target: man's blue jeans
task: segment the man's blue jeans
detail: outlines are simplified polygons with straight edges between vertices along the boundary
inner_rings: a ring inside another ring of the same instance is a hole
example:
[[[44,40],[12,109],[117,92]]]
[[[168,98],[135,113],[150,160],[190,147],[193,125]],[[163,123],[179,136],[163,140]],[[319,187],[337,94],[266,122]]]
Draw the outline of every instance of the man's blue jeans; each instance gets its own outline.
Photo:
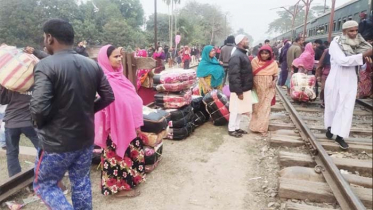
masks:
[[[11,177],[20,172],[21,172],[21,167],[19,161],[19,146],[20,138],[21,134],[23,134],[30,139],[35,148],[38,149],[39,147],[39,140],[37,136],[36,132],[32,126],[28,126],[30,127],[12,128],[5,128],[6,143],[7,149],[7,163],[8,173],[9,177]]]

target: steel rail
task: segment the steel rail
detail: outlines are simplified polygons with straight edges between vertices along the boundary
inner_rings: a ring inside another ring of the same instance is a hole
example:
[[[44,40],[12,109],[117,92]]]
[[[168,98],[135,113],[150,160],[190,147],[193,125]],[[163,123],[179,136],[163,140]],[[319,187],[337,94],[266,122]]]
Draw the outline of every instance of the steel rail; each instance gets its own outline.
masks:
[[[10,178],[4,183],[0,185],[0,202],[2,202],[11,196],[15,194],[21,190],[22,189],[32,184],[34,177],[34,168],[32,168],[25,171],[21,172]]]
[[[312,147],[311,150],[318,168],[321,169],[320,171],[323,175],[332,191],[339,204],[343,210],[365,210],[366,208],[361,201],[355,194],[350,187],[349,183],[347,183],[334,163],[320,143],[317,140],[299,114],[280,88],[276,86],[277,91],[283,102],[285,109],[290,113],[290,117],[295,125],[300,130],[300,134],[306,142],[307,145]]]
[[[357,99],[356,102],[361,105],[367,108],[372,111],[373,111],[373,103],[372,105],[373,101],[370,102],[370,103],[361,99]]]

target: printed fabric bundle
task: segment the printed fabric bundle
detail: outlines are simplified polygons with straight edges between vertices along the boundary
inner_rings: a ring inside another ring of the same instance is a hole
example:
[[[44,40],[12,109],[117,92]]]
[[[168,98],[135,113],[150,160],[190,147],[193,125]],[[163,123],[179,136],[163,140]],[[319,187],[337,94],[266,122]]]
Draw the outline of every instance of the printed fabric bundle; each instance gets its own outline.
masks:
[[[169,70],[161,72],[161,73],[154,76],[154,88],[159,92],[179,92],[183,90],[188,89],[192,87],[196,81],[196,74],[194,70],[174,69],[176,70]]]
[[[294,73],[291,78],[290,85],[290,97],[295,101],[303,102],[307,102],[312,101],[316,99],[316,93],[315,88],[316,80],[314,75],[307,75],[303,73]]]
[[[192,93],[189,89],[188,91],[179,93],[157,93],[155,96],[155,105],[167,109],[177,109],[190,104],[192,99]]]

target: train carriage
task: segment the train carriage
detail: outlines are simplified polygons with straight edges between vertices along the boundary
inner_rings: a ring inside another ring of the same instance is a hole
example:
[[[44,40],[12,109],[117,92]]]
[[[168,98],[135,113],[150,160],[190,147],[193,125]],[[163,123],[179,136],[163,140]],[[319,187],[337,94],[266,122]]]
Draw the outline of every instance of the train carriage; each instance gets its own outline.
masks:
[[[334,18],[334,25],[332,29],[332,37],[333,37],[341,33],[343,23],[349,20],[354,20],[358,22],[360,21],[359,14],[364,11],[367,14],[372,15],[372,10],[373,0],[353,0],[340,6],[335,9]],[[324,41],[328,40],[328,34],[330,29],[329,24],[331,12],[328,12],[320,16],[307,22],[306,31],[306,42],[317,40],[315,39],[320,39]],[[304,24],[294,27],[294,32],[289,31],[274,38],[273,37],[273,41],[280,40],[289,39],[296,37],[303,36]]]

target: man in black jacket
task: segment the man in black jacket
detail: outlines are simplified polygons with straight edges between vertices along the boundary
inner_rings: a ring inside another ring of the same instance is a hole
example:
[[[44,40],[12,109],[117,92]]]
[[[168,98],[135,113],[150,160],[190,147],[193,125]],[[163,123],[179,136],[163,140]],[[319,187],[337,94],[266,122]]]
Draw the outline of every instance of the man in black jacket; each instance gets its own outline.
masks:
[[[44,43],[50,55],[38,63],[34,71],[35,86],[30,105],[31,114],[38,131],[40,142],[40,151],[36,165],[34,187],[35,191],[51,209],[92,209],[92,200],[90,178],[90,165],[92,156],[94,137],[94,113],[104,108],[114,101],[114,94],[101,68],[92,60],[76,53],[72,48],[74,40],[74,32],[71,24],[63,20],[57,19],[51,19],[43,25],[44,37]],[[69,203],[56,183],[61,180],[67,170],[68,171],[72,189],[73,208]],[[96,92],[100,97],[95,101]]]
[[[247,132],[240,129],[240,125],[242,114],[247,112],[251,112],[251,104],[246,104],[244,101],[244,97],[252,96],[249,91],[253,88],[253,74],[250,60],[246,54],[247,50],[249,46],[249,41],[247,37],[243,35],[238,35],[235,39],[236,45],[236,49],[233,54],[229,61],[229,72],[228,70],[229,78],[229,86],[231,94],[230,103],[230,116],[228,128],[229,131],[228,134],[237,138],[242,137],[242,134],[247,134]]]

